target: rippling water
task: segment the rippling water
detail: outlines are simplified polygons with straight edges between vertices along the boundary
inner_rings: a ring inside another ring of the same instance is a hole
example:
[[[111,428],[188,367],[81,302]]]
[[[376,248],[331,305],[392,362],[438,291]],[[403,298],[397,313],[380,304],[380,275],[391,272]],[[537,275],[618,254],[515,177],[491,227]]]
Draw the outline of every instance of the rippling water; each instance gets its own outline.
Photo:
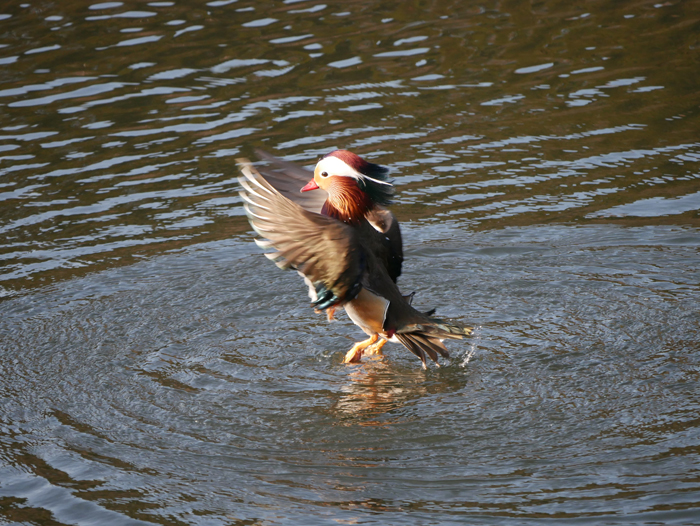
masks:
[[[0,403],[0,522],[23,524],[452,524],[481,523],[695,524],[700,513],[700,395],[700,283],[699,4],[692,2],[557,3],[553,2],[259,2],[223,0],[204,2],[17,3],[0,8]],[[360,333],[345,317],[330,325],[308,308],[303,282],[261,258],[239,204],[235,158],[260,148],[308,166],[333,148],[346,147],[392,168],[408,256],[401,289],[417,291],[416,303],[477,327],[474,338],[452,345],[452,361],[424,372],[409,353],[393,345],[386,360],[345,367],[340,360]]]

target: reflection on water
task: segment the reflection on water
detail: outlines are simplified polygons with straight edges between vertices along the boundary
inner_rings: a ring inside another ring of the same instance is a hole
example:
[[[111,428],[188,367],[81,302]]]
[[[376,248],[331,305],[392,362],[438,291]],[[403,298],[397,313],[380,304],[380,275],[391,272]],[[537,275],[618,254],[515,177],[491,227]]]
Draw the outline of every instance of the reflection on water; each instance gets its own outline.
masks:
[[[348,366],[347,382],[340,390],[341,396],[330,409],[339,423],[346,423],[351,426],[388,426],[397,422],[396,414],[401,413],[405,407],[415,404],[420,404],[425,398],[464,390],[469,378],[470,372],[464,370],[475,353],[481,332],[480,328],[476,328],[474,335],[469,342],[460,342],[465,349],[457,350],[448,366],[439,367],[434,371],[427,372],[421,368],[414,368],[410,363],[405,367],[399,367],[391,358],[393,352],[386,356],[370,356],[360,365]]]
[[[427,380],[423,371],[416,369],[396,371],[394,364],[376,358],[361,366],[353,367],[348,376],[350,382],[343,386],[341,390],[342,396],[336,403],[333,409],[337,412],[341,422],[344,415],[351,416],[350,422],[354,425],[360,421],[362,425],[389,425],[390,423],[372,417],[380,417],[400,408],[413,401],[418,401],[427,393],[425,384]]]
[[[582,6],[549,2],[422,3],[358,1],[343,6],[303,1],[213,0],[205,3],[160,1],[8,4],[0,8],[0,520],[20,524],[308,524],[384,522],[394,524],[603,523],[693,523],[698,513],[698,265],[700,190],[697,67],[699,5],[695,2],[623,2]],[[385,359],[347,367],[341,357],[359,335],[346,318],[330,325],[310,310],[299,278],[265,263],[251,239],[237,193],[235,158],[261,148],[307,166],[335,147],[349,148],[391,167],[398,189],[395,211],[404,225],[407,258],[400,284],[423,307],[480,328],[475,337],[451,347],[452,361],[424,372],[399,346],[388,345]]]

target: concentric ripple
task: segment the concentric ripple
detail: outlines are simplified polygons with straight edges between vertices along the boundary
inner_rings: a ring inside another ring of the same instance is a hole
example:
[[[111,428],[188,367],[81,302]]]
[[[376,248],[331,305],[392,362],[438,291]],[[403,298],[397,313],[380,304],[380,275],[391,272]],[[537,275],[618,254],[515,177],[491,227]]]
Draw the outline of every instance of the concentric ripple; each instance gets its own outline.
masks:
[[[2,504],[19,518],[28,509],[48,510],[62,523],[139,520],[160,523],[224,523],[231,519],[301,524],[309,516],[364,522],[377,513],[390,522],[454,522],[475,517],[532,520],[577,517],[595,525],[601,516],[613,520],[624,508],[626,520],[689,521],[700,491],[691,474],[697,470],[698,352],[698,285],[688,270],[696,265],[700,236],[693,230],[676,228],[564,227],[516,228],[472,234],[455,229],[449,240],[421,241],[430,226],[410,226],[406,232],[411,248],[403,288],[418,290],[417,303],[479,327],[471,341],[451,344],[452,360],[442,368],[423,371],[408,352],[392,345],[385,360],[349,367],[341,364],[343,353],[360,334],[345,317],[330,326],[299,300],[305,285],[294,275],[260,263],[254,245],[236,242],[199,245],[172,255],[74,280],[40,293],[5,301],[2,328],[4,350]]]

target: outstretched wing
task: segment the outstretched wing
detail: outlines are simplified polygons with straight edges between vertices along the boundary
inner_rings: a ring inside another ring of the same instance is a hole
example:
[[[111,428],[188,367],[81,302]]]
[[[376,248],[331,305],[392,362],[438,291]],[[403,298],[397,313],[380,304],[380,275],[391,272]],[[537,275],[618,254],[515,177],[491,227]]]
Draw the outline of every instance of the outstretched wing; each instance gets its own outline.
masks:
[[[320,213],[324,203],[329,195],[323,189],[317,189],[312,192],[300,192],[301,188],[307,184],[313,177],[313,172],[306,170],[291,162],[284,160],[258,149],[255,153],[262,160],[270,164],[264,167],[258,167],[259,172],[265,179],[269,183],[284,196],[311,212]]]
[[[316,288],[318,299],[315,305],[323,309],[335,304],[348,301],[355,297],[361,288],[360,281],[364,268],[363,250],[357,232],[351,227],[332,218],[308,211],[281,194],[257,171],[247,159],[238,159],[243,176],[238,179],[244,190],[240,192],[251,225],[259,235],[268,241],[255,240],[262,248],[273,248],[277,251],[265,255],[283,269],[294,268],[306,276]]]
[[[281,159],[261,150],[257,149],[256,154],[260,159],[268,163],[267,167],[258,166],[259,171],[267,182],[284,196],[311,212],[320,213],[328,195],[323,189],[317,189],[311,192],[300,193],[300,189],[313,178],[313,173],[291,162]],[[383,263],[393,281],[396,282],[401,273],[403,258],[402,241],[399,223],[390,211],[380,206],[375,206],[365,217],[377,232],[367,232],[366,244],[369,248]]]

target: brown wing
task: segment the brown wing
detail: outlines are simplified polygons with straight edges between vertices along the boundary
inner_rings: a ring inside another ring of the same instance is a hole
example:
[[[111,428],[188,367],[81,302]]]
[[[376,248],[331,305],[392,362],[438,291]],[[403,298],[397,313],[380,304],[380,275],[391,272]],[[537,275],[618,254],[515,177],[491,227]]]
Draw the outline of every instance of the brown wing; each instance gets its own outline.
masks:
[[[283,160],[261,150],[256,150],[256,154],[260,159],[270,164],[265,167],[258,167],[259,173],[281,194],[310,212],[320,213],[323,205],[329,195],[322,189],[302,193],[300,191],[313,177],[313,172],[302,168],[291,162]]]
[[[309,211],[320,213],[328,194],[322,189],[301,193],[300,189],[313,178],[313,173],[291,162],[284,160],[258,149],[255,154],[262,160],[270,164],[265,167],[257,167],[265,179],[269,183],[284,196]],[[365,240],[370,249],[384,264],[392,280],[396,282],[401,273],[403,258],[402,241],[399,223],[390,211],[377,205],[373,210],[367,213],[366,218],[377,232],[369,232]]]
[[[238,179],[244,189],[240,193],[251,225],[259,235],[269,241],[255,240],[263,248],[273,248],[278,251],[265,255],[281,268],[294,268],[306,276],[315,286],[319,295],[318,308],[323,308],[352,299],[360,290],[360,280],[364,267],[363,253],[357,232],[349,226],[335,219],[308,211],[281,194],[245,159],[238,159],[243,176]]]

